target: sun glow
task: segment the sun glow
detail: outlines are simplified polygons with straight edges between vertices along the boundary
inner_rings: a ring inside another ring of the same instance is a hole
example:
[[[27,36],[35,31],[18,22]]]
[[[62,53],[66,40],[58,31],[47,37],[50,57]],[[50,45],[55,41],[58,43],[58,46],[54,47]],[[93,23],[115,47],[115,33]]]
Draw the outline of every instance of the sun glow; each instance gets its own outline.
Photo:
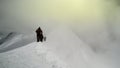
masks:
[[[104,6],[104,3],[102,1],[98,0],[32,0],[28,2],[26,2],[28,1],[24,2],[23,9],[24,9],[26,10],[26,14],[36,16],[45,17],[43,18],[47,18],[51,17],[50,18],[58,19],[62,20],[60,19],[72,19],[87,18],[96,18],[96,17],[98,18],[102,16],[103,14],[103,10],[102,10]]]

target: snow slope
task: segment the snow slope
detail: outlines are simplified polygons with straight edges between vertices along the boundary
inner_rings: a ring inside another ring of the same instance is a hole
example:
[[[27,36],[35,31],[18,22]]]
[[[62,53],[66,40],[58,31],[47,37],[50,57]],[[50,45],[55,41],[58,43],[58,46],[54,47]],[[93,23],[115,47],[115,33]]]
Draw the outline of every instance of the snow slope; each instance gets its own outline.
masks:
[[[103,54],[98,54],[93,51],[88,44],[84,43],[81,39],[76,36],[78,35],[75,35],[72,31],[67,28],[63,27],[64,28],[59,28],[55,30],[48,35],[48,40],[47,38],[48,42],[45,44],[49,46],[46,46],[52,49],[51,50],[67,63],[68,63],[68,65],[72,68],[115,68],[115,64],[114,66],[115,63],[111,61],[113,60],[107,58],[109,57]]]
[[[26,45],[34,41],[35,41],[35,37],[33,33],[29,35],[17,34],[11,34],[11,35],[4,38],[2,38],[4,39],[0,41],[4,41],[0,46],[0,53],[6,52],[12,50]]]
[[[0,56],[0,68],[50,68],[49,65],[46,61],[42,55],[40,56],[37,55],[35,48],[37,46],[41,46],[40,42],[39,44],[35,43],[31,43],[31,44],[25,46],[11,51],[5,53],[1,53]]]
[[[0,55],[0,68],[70,68],[66,66],[68,65],[65,63],[61,60],[60,60],[58,56],[57,56],[51,51],[46,47],[45,47],[43,43],[40,43],[34,42],[32,43],[27,45],[23,47],[16,49],[13,50],[8,52],[2,53]]]
[[[118,68],[120,67],[116,66],[116,63],[113,58],[111,58],[111,51],[107,50],[107,52],[101,54],[94,52],[90,46],[82,41],[82,40],[75,35],[72,31],[65,27],[61,27],[63,28],[58,28],[54,30],[49,34],[48,34],[46,42],[40,43],[34,42],[19,48],[5,52],[0,53],[0,68]],[[10,46],[6,48],[12,47],[14,45],[8,45]],[[16,40],[14,40],[10,42],[14,42]],[[5,48],[4,48],[2,49],[7,49]],[[21,44],[20,42],[19,45]],[[110,55],[108,55],[109,53]]]

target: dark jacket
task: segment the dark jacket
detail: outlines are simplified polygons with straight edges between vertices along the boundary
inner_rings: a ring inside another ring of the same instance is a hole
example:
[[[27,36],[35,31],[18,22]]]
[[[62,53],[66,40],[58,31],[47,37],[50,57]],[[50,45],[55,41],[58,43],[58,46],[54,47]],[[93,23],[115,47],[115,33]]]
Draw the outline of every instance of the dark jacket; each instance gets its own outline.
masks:
[[[41,35],[43,33],[40,27],[36,30],[37,35]]]

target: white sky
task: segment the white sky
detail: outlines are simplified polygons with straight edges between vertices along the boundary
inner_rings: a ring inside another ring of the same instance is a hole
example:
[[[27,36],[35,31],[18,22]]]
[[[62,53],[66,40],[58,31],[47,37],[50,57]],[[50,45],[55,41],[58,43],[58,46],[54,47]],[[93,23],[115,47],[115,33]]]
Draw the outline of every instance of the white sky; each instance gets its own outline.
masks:
[[[80,29],[87,29],[99,27],[103,28],[104,24],[104,20],[108,12],[111,11],[110,13],[113,13],[113,11],[111,10],[115,9],[116,6],[114,2],[113,1],[97,0],[19,0],[21,1],[12,0],[10,1],[6,0],[2,2],[1,3],[1,15],[3,15],[3,19],[2,17],[0,24],[1,29],[0,30],[15,31],[20,31],[24,32],[24,30],[31,31],[35,30],[38,26],[40,26],[44,29],[49,29],[48,31],[53,28],[62,23],[63,24],[71,25],[74,28],[79,30]]]

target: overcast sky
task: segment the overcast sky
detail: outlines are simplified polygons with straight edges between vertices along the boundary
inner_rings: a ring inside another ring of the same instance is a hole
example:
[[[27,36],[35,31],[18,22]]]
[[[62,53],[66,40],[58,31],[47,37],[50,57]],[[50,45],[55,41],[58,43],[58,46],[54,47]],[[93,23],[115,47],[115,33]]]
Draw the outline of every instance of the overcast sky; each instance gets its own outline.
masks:
[[[27,32],[34,32],[40,25],[43,30],[44,33],[47,34],[53,29],[55,29],[60,25],[69,25],[74,32],[79,36],[82,41],[84,41],[89,44],[94,46],[94,45],[99,47],[100,46],[104,46],[102,47],[114,45],[113,40],[115,40],[114,38],[118,39],[118,41],[120,41],[120,12],[119,14],[120,10],[119,5],[120,5],[119,0],[0,0],[0,32],[3,31],[11,32],[11,31],[24,33]],[[119,57],[117,57],[115,61],[119,61]],[[114,47],[117,48],[117,46],[112,46],[111,49]],[[117,53],[118,55],[120,54],[118,53]],[[112,40],[113,42],[110,41]],[[119,47],[118,49],[120,50]],[[120,44],[119,42],[118,43]]]
[[[119,3],[114,0],[1,0],[0,9],[0,31],[20,31],[24,32],[29,31],[33,31],[39,26],[40,26],[48,32],[52,29],[58,25],[62,23],[63,24],[71,25],[74,28],[78,30],[81,29],[97,28],[99,27],[103,28],[106,21],[106,17],[112,16],[116,11],[116,7],[118,7]]]

